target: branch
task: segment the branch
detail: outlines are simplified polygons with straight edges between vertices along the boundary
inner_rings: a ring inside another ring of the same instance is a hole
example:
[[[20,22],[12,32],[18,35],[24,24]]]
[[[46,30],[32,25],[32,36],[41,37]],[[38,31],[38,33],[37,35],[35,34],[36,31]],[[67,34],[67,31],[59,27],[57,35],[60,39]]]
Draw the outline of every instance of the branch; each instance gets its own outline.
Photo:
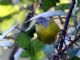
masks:
[[[73,41],[74,42],[72,42],[65,48],[64,48],[62,52],[66,51],[68,49],[72,46],[73,46],[73,45],[77,40],[78,42],[79,37],[80,39],[80,34],[77,36],[76,37]]]
[[[61,38],[59,38],[60,42],[60,44],[58,52],[59,53],[61,54],[62,52],[63,45],[65,37],[66,32],[69,22],[73,9],[75,4],[75,0],[72,0],[72,4],[68,14],[66,18],[66,19],[63,30],[62,29],[61,35],[60,33]]]

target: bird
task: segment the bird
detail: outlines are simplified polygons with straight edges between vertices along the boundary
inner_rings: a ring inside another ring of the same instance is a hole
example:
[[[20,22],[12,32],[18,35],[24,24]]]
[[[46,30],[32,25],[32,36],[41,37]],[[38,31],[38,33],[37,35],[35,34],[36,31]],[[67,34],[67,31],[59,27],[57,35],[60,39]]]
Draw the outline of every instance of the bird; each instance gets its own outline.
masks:
[[[59,24],[57,25],[54,20],[48,19],[47,20],[48,17],[61,16],[63,15],[66,16],[66,13],[63,11],[46,11],[46,12],[39,14],[35,16],[34,16],[27,21],[26,23],[30,21],[32,21],[32,23],[30,23],[30,24],[26,30],[25,29],[26,32],[30,30],[34,25],[35,27],[35,29],[39,39],[40,40],[44,43],[49,44],[53,43],[55,40],[55,38],[57,34],[60,30],[62,28],[59,28]]]
[[[59,26],[54,22],[56,21],[46,19],[45,17],[39,17],[37,18],[36,18],[35,22],[35,26],[36,32],[38,36],[39,40],[46,44],[50,44],[54,42],[56,39],[56,37],[58,33],[60,30]]]

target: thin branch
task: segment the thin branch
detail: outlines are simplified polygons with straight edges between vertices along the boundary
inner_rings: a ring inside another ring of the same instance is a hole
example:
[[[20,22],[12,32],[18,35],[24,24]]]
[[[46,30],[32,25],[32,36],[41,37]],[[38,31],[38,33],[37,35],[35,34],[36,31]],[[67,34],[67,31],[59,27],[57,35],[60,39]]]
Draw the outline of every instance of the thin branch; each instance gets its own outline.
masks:
[[[73,46],[73,45],[77,40],[78,42],[79,37],[80,39],[80,34],[72,41],[74,42],[72,42],[65,48],[64,48],[62,52],[66,51],[68,49],[72,46]]]

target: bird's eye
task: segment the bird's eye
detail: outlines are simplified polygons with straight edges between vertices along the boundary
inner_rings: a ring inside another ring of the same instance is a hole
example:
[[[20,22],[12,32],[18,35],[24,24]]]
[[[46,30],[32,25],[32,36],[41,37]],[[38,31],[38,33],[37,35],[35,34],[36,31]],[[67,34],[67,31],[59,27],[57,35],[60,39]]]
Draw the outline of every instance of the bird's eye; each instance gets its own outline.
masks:
[[[42,19],[41,22],[42,23],[43,23]]]

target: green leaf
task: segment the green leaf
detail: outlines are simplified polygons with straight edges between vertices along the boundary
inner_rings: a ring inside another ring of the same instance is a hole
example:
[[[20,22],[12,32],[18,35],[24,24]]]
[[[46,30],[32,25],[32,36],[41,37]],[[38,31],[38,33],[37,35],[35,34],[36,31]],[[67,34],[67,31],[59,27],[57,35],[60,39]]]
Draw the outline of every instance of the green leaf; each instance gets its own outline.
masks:
[[[26,48],[28,49],[24,51],[23,51],[21,55],[21,57],[29,57],[30,56],[31,57],[35,55],[35,52],[33,46],[28,45],[30,46]]]
[[[23,48],[27,48],[30,43],[31,36],[30,38],[26,33],[27,32],[23,32],[19,34],[16,39],[16,43],[19,44],[17,45]]]
[[[31,57],[31,60],[44,60],[45,56],[44,52],[41,50],[37,52],[36,53],[35,55]]]
[[[41,41],[37,39],[38,40],[33,40],[32,43],[33,46],[35,51],[36,51],[36,52],[41,50],[44,45]]]
[[[54,6],[56,6],[56,3],[60,1],[58,0],[42,0],[42,9],[45,11]]]
[[[23,53],[24,55],[21,55],[24,57],[26,55],[26,56],[33,56],[34,55],[34,49],[30,41],[31,40],[31,37],[26,32],[23,32],[18,35],[16,39],[16,42],[18,46],[19,46],[25,49],[27,52],[26,53]],[[27,55],[26,54],[27,54]]]
[[[26,57],[31,56],[31,57],[35,56],[36,53],[41,50],[44,44],[40,41],[38,40],[35,40],[31,41],[31,43],[27,46],[27,50],[22,53],[21,57]],[[37,44],[37,45],[36,46],[36,44]]]
[[[35,51],[33,46],[31,45],[33,44],[29,44],[27,48],[27,51],[30,57],[34,56],[35,55]]]
[[[21,57],[29,57],[28,51],[23,51],[21,55]]]
[[[69,60],[80,60],[80,58],[76,56],[74,56],[74,57]]]
[[[60,4],[60,5],[55,7],[56,10],[62,10],[69,9],[70,8],[70,4],[68,3],[66,4]]]
[[[3,5],[10,5],[11,3],[11,1],[9,0],[0,0],[0,4]]]
[[[21,57],[29,57],[30,55],[30,57],[34,56],[35,52],[33,46],[31,45],[30,44],[27,48],[27,50],[23,51],[21,55]]]

